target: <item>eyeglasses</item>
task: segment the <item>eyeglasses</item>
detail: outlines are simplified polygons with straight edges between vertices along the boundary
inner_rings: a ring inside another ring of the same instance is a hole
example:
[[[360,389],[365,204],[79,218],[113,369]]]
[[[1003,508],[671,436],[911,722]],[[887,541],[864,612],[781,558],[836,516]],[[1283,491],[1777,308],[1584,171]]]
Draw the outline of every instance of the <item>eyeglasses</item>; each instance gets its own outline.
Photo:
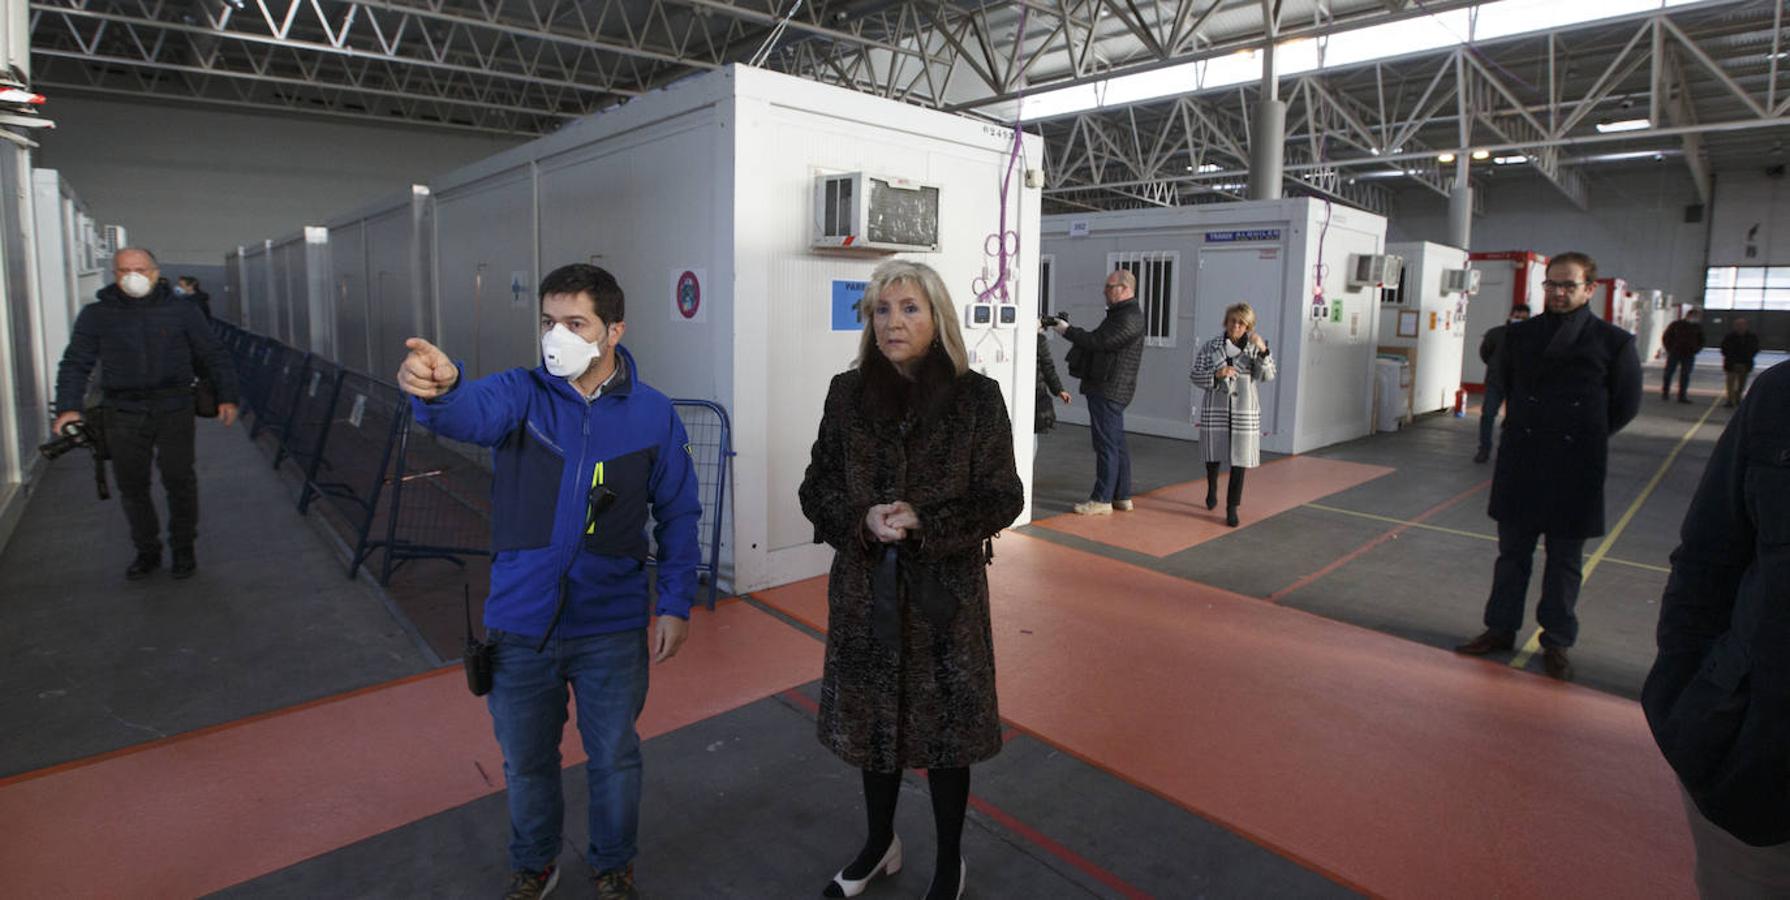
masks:
[[[1563,281],[1546,280],[1541,283],[1543,290],[1568,291],[1590,284],[1587,282]]]

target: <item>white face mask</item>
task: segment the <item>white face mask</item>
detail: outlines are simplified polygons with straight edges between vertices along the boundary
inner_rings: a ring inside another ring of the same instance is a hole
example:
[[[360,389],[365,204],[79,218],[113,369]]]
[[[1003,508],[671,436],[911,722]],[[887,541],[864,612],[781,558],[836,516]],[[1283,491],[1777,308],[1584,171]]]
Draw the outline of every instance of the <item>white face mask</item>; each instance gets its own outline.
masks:
[[[563,324],[557,324],[541,338],[541,344],[546,367],[552,375],[564,378],[575,378],[583,374],[592,362],[600,358],[602,353],[601,345],[586,341],[566,328]]]
[[[135,272],[130,272],[121,277],[118,283],[121,290],[130,297],[139,299],[147,296],[153,288],[153,283],[146,275]]]

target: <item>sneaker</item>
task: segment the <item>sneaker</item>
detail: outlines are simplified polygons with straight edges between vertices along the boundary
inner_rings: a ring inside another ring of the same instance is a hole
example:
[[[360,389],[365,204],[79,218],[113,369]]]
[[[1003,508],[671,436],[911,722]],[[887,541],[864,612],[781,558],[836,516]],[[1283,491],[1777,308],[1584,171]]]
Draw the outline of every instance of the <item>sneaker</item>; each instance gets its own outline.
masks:
[[[126,571],[125,576],[128,580],[135,581],[147,577],[161,566],[160,551],[153,553],[139,552]]]
[[[1132,511],[1135,505],[1131,499],[1122,499],[1113,501],[1113,508],[1118,511]]]
[[[550,865],[543,870],[536,872],[521,870],[514,872],[502,900],[537,900],[550,894],[556,886],[559,876],[559,871],[556,865]]]
[[[1115,507],[1112,503],[1091,500],[1076,504],[1072,509],[1075,514],[1087,516],[1110,515]]]
[[[632,866],[631,864],[622,868],[595,873],[594,882],[599,900],[638,900],[639,894],[635,886]]]
[[[196,559],[193,548],[176,548],[172,553],[172,565],[169,573],[176,579],[186,579],[194,575],[196,570]]]

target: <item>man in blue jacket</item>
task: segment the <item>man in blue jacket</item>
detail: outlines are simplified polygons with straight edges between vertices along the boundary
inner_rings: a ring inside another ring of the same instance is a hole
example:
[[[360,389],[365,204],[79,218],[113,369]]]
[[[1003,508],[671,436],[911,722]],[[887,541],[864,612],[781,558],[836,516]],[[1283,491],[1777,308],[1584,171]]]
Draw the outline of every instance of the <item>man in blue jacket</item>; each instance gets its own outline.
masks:
[[[610,272],[576,263],[551,272],[540,284],[543,367],[511,369],[467,384],[458,365],[424,339],[412,338],[398,375],[419,423],[445,437],[494,448],[493,566],[483,622],[496,649],[489,708],[504,756],[512,839],[508,849],[513,875],[505,898],[540,898],[556,887],[563,814],[559,749],[571,690],[587,761],[590,843],[588,854],[601,898],[636,898],[632,872],[642,783],[640,743],[634,725],[646,699],[649,615],[647,520],[651,511],[657,548],[657,619],[649,649],[656,663],[672,658],[685,640],[696,581],[700,508],[695,473],[680,420],[667,397],[641,382],[632,356],[619,345],[625,331],[623,293]]]

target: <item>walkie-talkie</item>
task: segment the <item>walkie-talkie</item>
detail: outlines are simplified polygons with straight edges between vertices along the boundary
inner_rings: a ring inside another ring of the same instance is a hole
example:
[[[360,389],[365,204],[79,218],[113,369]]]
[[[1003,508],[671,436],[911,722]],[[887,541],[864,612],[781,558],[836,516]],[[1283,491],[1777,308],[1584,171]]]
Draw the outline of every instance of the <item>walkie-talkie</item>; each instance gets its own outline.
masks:
[[[463,599],[465,610],[466,631],[463,655],[463,663],[469,689],[474,696],[483,696],[492,690],[494,663],[496,644],[475,639],[470,608],[470,588],[463,583]]]

